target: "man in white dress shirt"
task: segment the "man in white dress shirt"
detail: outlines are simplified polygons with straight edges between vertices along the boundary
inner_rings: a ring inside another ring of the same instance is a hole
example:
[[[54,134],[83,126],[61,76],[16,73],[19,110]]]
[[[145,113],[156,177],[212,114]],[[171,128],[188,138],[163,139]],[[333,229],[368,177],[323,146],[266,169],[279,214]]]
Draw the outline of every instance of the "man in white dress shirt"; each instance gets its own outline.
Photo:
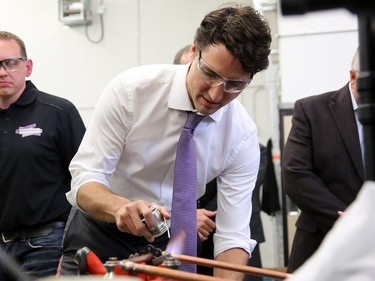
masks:
[[[76,250],[85,246],[89,247],[103,262],[114,256],[120,259],[128,258],[130,254],[142,251],[150,244],[165,250],[169,240],[167,234],[155,238],[151,232],[155,225],[150,206],[156,206],[163,217],[169,219],[172,200],[175,157],[176,148],[180,133],[186,120],[188,111],[194,111],[206,116],[194,131],[197,159],[198,197],[204,194],[206,183],[216,177],[218,181],[218,204],[215,239],[215,256],[217,260],[246,264],[256,242],[250,238],[251,195],[256,181],[259,165],[259,146],[256,126],[246,111],[236,99],[256,73],[267,68],[271,39],[269,26],[262,16],[250,6],[227,6],[207,14],[196,33],[191,50],[192,63],[184,65],[158,65],[137,67],[121,73],[111,81],[104,91],[97,105],[89,127],[78,152],[71,163],[72,187],[67,196],[70,203],[78,209],[66,234],[63,251],[62,274],[73,274],[78,270],[73,261]],[[215,270],[215,276],[241,281],[243,274],[224,270]]]

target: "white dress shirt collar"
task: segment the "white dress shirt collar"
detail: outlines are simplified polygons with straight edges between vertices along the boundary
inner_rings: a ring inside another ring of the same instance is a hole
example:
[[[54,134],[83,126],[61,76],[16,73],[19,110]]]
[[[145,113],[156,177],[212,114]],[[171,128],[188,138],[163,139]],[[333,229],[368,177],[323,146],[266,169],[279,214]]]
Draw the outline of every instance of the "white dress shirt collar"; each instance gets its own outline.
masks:
[[[353,109],[354,111],[358,109],[358,105],[354,97],[354,95],[352,89],[350,85],[350,82],[349,85],[348,85],[351,97],[352,105],[353,105]]]

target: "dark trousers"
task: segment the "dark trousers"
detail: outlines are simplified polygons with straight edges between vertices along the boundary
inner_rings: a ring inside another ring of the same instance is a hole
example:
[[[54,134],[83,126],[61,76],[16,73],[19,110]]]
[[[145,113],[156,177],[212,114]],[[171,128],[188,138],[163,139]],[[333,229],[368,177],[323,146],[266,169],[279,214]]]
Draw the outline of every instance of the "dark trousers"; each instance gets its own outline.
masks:
[[[65,222],[56,222],[47,227],[47,232],[35,237],[27,237],[27,235],[21,235],[21,237],[12,241],[6,241],[0,240],[0,247],[14,259],[21,266],[20,270],[22,270],[28,275],[39,278],[51,276],[56,276],[57,267],[62,253],[62,240],[65,224]],[[0,281],[18,280],[9,268],[7,268],[0,263]],[[27,233],[27,231],[19,231],[22,233]]]
[[[260,254],[260,250],[259,245],[256,245],[256,246],[252,252],[251,254],[251,258],[248,261],[247,265],[250,266],[260,268],[262,268],[261,258]],[[243,280],[246,281],[262,281],[263,279],[263,277],[254,275],[246,274]]]
[[[115,257],[120,260],[129,258],[129,256],[138,253],[142,253],[146,251],[148,246],[152,245],[158,249],[165,250],[169,240],[167,233],[161,236],[156,238],[153,243],[148,242],[144,237],[135,236],[130,234],[119,231],[115,224],[105,223],[94,219],[82,212],[77,210],[69,223],[67,227],[63,244],[63,257],[61,265],[61,275],[79,275],[79,269],[74,259],[78,250],[87,247],[104,263],[111,257]]]
[[[319,229],[315,232],[309,232],[297,227],[293,241],[292,247],[287,270],[288,273],[291,273],[295,271],[306,261],[310,258],[319,247],[325,236],[325,233],[319,230]]]

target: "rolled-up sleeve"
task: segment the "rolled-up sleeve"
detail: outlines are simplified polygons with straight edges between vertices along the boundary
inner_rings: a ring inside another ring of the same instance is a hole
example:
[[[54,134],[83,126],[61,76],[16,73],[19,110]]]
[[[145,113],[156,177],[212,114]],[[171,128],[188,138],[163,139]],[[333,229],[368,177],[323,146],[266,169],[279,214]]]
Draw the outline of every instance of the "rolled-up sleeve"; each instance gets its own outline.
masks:
[[[250,254],[256,245],[256,241],[251,238],[249,225],[252,209],[251,199],[257,176],[259,167],[260,156],[259,145],[256,132],[255,130],[245,135],[231,154],[227,159],[228,167],[218,178],[218,207],[216,219],[217,228],[214,237],[214,243],[215,247],[214,252],[215,257],[222,252],[232,248],[242,248]]]

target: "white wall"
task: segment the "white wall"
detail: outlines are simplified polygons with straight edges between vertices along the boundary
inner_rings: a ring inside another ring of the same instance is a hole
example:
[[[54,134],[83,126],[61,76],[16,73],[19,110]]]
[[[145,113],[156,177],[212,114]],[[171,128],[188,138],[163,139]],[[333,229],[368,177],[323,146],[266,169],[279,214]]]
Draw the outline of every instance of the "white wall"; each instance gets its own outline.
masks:
[[[58,1],[46,0],[3,0],[0,11],[0,23],[1,29],[10,31],[20,36],[25,42],[28,51],[28,55],[34,62],[34,68],[31,79],[39,89],[69,99],[80,109],[84,119],[88,122],[87,109],[93,108],[99,95],[109,80],[119,72],[138,63],[136,55],[138,49],[136,37],[137,24],[136,1],[106,1],[108,8],[104,17],[105,25],[105,39],[99,44],[92,44],[86,39],[84,27],[77,27],[69,29],[64,28],[62,23],[58,19]],[[90,34],[95,38],[98,20],[89,29]]]
[[[338,89],[345,85],[349,80],[349,73],[351,61],[358,44],[357,17],[345,10],[338,10],[324,11],[311,13],[301,16],[279,16],[279,37],[280,59],[281,103],[293,103],[296,99],[329,91]]]

